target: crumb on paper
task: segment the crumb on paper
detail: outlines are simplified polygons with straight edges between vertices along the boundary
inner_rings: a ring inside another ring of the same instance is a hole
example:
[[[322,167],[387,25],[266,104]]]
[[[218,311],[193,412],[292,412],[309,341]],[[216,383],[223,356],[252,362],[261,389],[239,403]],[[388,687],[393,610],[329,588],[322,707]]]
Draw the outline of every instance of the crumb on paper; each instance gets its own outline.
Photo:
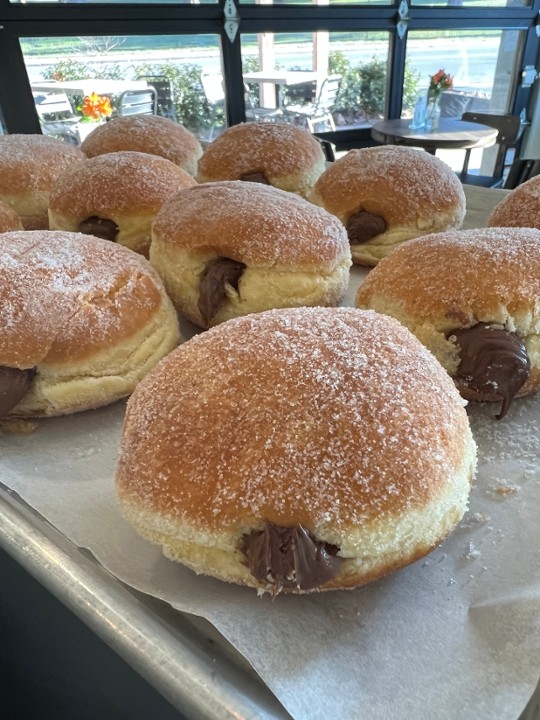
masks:
[[[478,558],[481,554],[479,549],[471,540],[468,545],[468,547],[465,554],[465,558],[470,560]]]
[[[38,428],[39,424],[37,421],[19,418],[13,419],[4,419],[0,421],[0,432],[6,433],[29,434],[33,433]]]
[[[494,488],[495,493],[502,496],[506,496],[518,492],[519,488],[516,484],[509,482],[502,482]]]

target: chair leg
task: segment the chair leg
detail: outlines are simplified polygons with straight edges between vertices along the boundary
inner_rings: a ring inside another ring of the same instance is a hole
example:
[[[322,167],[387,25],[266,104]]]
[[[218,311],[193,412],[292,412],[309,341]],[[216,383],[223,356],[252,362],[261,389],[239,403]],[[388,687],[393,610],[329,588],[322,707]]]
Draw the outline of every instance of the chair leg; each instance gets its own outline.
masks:
[[[470,161],[471,149],[469,148],[470,149],[466,149],[463,167],[462,166],[461,176],[465,176],[468,172],[469,162]]]

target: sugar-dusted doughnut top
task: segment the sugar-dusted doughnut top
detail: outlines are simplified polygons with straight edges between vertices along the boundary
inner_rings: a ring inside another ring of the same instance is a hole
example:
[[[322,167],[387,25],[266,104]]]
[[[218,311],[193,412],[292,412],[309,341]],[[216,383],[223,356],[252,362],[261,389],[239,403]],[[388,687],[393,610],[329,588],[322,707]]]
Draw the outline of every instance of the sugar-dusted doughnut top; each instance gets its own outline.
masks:
[[[53,212],[76,218],[102,214],[108,215],[156,213],[165,201],[184,188],[194,186],[196,182],[191,175],[170,161],[160,157],[140,152],[122,151],[98,156],[87,160],[84,164],[72,167],[59,176],[50,193],[49,204]]]
[[[109,347],[135,334],[159,310],[164,292],[157,276],[147,261],[127,248],[92,236],[58,231],[23,231],[0,234],[0,365],[30,369],[45,360],[49,363],[79,360]]]
[[[228,181],[200,185],[184,190],[162,207],[153,224],[152,237],[163,244],[195,251],[204,249],[245,263],[274,263],[298,267],[325,267],[331,270],[349,255],[349,244],[345,228],[334,216],[293,194],[266,185],[237,181]]]
[[[470,431],[463,403],[446,372],[412,334],[394,320],[376,313],[348,308],[301,308],[263,312],[226,322],[190,340],[167,357],[140,383],[128,405],[117,477],[119,495],[133,507],[208,530],[254,527],[263,520],[287,527],[300,524],[308,528],[328,525],[341,529],[385,515],[397,515],[435,500],[462,465],[464,453],[470,451]]]
[[[466,326],[483,318],[490,318],[526,316],[530,319],[538,316],[538,304],[540,296],[540,230],[525,228],[484,228],[433,234],[410,240],[381,261],[361,285],[357,294],[357,303],[361,306],[369,305],[372,297],[383,298],[399,310],[400,315],[419,322],[423,320],[454,322],[456,326]]]
[[[540,176],[535,176],[517,187],[499,202],[492,212],[488,220],[488,226],[515,227],[531,227],[540,229]]]
[[[0,233],[17,230],[22,230],[23,228],[20,216],[9,206],[5,203],[0,201]]]
[[[260,172],[271,178],[288,176],[306,171],[319,164],[324,165],[324,154],[320,145],[308,131],[285,123],[243,123],[228,128],[207,147],[198,164],[198,175],[206,180],[237,180],[245,173]]]
[[[0,194],[11,195],[29,190],[41,190],[48,191],[59,174],[76,163],[87,160],[85,156],[79,149],[52,137],[35,134],[9,134],[0,136]]]
[[[162,116],[140,115],[116,118],[95,129],[83,142],[81,148],[87,157],[93,157],[97,155],[124,150],[131,150],[161,156],[182,167],[188,167],[193,164],[193,159],[201,156],[202,150],[199,140],[188,130],[180,124]]]
[[[384,217],[388,225],[416,225],[419,219],[430,218],[435,215],[445,216],[454,212],[462,219],[465,211],[465,198],[462,186],[454,172],[440,159],[425,152],[411,148],[387,145],[350,151],[326,169],[317,182],[313,193],[327,210],[339,216],[347,216],[359,210]]]

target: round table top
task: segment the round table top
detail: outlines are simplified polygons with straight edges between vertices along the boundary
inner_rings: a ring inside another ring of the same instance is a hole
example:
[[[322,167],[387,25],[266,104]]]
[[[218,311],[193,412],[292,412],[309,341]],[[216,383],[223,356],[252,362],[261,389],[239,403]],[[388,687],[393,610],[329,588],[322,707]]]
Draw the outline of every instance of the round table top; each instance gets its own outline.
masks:
[[[423,129],[410,129],[411,119],[399,119],[387,120],[376,123],[371,130],[371,137],[379,143],[421,147],[433,153],[436,149],[462,149],[482,147],[486,147],[495,143],[498,133],[497,129],[482,124],[467,122],[458,119],[440,118],[439,129],[429,132]]]

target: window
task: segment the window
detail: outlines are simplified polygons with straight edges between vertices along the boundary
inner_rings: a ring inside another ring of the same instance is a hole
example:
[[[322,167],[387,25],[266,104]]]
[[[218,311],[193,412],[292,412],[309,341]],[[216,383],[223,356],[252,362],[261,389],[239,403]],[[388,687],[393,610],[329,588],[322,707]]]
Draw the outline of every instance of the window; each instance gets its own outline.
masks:
[[[237,13],[229,0],[225,18],[225,0],[192,2],[104,2],[87,6],[87,2],[4,2],[0,2],[0,103],[8,132],[37,132],[40,127],[34,100],[35,84],[59,72],[70,79],[78,72],[121,80],[136,80],[145,75],[171,76],[176,117],[204,139],[214,137],[228,124],[240,122],[260,109],[270,116],[277,110],[306,106],[316,101],[317,81],[328,75],[340,75],[340,88],[331,111],[332,122],[315,129],[343,149],[371,144],[370,125],[381,117],[406,117],[412,110],[416,94],[425,86],[428,76],[442,67],[456,76],[456,94],[467,94],[487,103],[491,109],[519,114],[529,101],[530,87],[519,85],[522,68],[536,65],[537,45],[535,26],[540,0],[454,0],[392,4],[376,0],[351,0],[249,2],[238,0]],[[295,76],[262,79],[253,74],[271,71],[315,73],[302,82]],[[201,80],[202,73],[214,74],[214,92],[209,95]],[[79,112],[81,96],[69,95],[75,114]]]

